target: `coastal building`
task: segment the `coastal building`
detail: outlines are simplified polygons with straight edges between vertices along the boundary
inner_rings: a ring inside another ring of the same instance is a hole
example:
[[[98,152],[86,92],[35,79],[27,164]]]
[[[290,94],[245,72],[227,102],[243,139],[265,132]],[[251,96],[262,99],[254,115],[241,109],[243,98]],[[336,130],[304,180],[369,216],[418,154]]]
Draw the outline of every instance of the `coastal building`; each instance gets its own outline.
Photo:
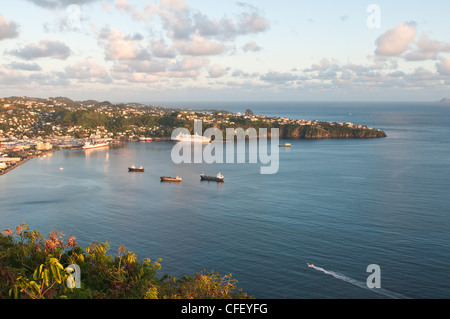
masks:
[[[40,151],[44,151],[51,150],[52,148],[52,144],[47,142],[37,142],[36,145],[36,150]]]
[[[15,158],[5,157],[1,157],[0,159],[0,163],[4,163],[19,162],[21,161],[21,158]]]

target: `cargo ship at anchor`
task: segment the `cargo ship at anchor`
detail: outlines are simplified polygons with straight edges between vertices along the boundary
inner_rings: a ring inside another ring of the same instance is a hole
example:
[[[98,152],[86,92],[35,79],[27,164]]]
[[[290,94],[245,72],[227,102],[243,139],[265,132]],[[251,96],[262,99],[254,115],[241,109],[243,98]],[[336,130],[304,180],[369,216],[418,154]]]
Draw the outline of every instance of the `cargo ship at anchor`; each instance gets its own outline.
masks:
[[[220,172],[216,177],[210,176],[206,176],[203,172],[200,176],[202,181],[211,181],[220,182],[224,182],[224,177]]]
[[[162,183],[163,182],[182,182],[182,178],[178,176],[176,177],[166,177],[162,176],[160,178]]]

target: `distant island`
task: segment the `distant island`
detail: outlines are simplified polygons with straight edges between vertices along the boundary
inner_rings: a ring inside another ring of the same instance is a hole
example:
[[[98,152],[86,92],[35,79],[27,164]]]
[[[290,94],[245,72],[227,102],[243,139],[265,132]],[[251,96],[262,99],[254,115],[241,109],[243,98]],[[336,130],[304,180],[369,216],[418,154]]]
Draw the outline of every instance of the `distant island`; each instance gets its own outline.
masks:
[[[450,103],[450,99],[446,98],[444,98],[440,100],[440,103]]]
[[[75,101],[65,97],[43,98],[21,97],[0,98],[0,175],[18,165],[33,156],[43,156],[47,152],[65,148],[80,148],[88,141],[107,142],[111,144],[152,139],[156,141],[169,141],[173,130],[177,128],[187,128],[194,134],[194,120],[202,120],[204,130],[212,127],[220,129],[225,135],[227,128],[257,129],[264,128],[279,128],[280,139],[380,138],[386,137],[386,133],[381,130],[348,122],[331,122],[302,119],[292,119],[284,117],[270,117],[254,114],[253,110],[247,109],[242,113],[233,113],[221,110],[196,110],[146,105],[139,103],[127,103],[115,104],[108,101],[99,102],[95,100]]]

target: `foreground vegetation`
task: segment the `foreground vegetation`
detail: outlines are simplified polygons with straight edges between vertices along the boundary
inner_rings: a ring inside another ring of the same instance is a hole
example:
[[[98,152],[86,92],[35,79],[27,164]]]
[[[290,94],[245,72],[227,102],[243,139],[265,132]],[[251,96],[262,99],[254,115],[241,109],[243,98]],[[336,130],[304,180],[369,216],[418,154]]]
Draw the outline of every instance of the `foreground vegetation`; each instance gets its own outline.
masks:
[[[91,243],[85,250],[78,246],[74,236],[70,236],[65,240],[63,233],[51,231],[47,238],[35,230],[30,230],[26,223],[16,227],[15,231],[6,228],[0,236],[0,299],[12,298],[17,299],[56,299],[60,298],[69,299],[246,299],[251,298],[236,286],[237,282],[231,275],[222,276],[215,272],[203,272],[190,276],[184,276],[177,278],[166,275],[158,278],[157,273],[161,268],[161,259],[153,262],[149,259],[139,261],[134,253],[123,246],[119,247],[116,256],[108,254],[110,248],[108,243]],[[81,274],[80,285],[78,289],[75,271],[78,266]]]

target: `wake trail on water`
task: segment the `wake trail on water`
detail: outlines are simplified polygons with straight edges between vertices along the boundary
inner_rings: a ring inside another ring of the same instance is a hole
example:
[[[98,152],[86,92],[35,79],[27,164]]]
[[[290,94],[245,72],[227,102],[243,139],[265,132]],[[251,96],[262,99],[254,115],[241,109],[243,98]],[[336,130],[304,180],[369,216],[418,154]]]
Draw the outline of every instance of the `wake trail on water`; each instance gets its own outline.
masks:
[[[394,299],[410,299],[407,297],[402,295],[385,289],[379,288],[369,288],[366,283],[355,279],[336,272],[325,270],[324,268],[311,265],[310,268],[312,268],[318,271],[322,272],[335,278],[344,281],[360,288],[365,289],[378,294]]]

